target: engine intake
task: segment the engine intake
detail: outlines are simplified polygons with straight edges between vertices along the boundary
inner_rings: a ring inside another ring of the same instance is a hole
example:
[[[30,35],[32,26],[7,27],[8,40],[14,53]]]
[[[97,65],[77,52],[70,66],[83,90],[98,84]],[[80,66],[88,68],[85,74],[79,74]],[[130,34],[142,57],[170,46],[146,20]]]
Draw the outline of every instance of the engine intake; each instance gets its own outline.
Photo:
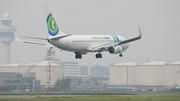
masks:
[[[122,52],[123,51],[121,46],[116,46],[114,47],[110,47],[109,49],[109,53],[114,54],[118,54]]]
[[[110,47],[109,49],[109,53],[112,53],[110,54],[114,53],[114,47]]]

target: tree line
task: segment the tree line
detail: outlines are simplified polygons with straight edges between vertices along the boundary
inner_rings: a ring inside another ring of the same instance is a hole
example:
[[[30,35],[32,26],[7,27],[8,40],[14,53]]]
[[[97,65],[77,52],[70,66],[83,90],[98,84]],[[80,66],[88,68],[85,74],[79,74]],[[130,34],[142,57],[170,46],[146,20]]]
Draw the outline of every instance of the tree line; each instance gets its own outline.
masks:
[[[57,80],[52,90],[56,91],[65,90],[70,90],[71,78],[68,77],[66,78],[63,77],[60,81],[60,79]]]

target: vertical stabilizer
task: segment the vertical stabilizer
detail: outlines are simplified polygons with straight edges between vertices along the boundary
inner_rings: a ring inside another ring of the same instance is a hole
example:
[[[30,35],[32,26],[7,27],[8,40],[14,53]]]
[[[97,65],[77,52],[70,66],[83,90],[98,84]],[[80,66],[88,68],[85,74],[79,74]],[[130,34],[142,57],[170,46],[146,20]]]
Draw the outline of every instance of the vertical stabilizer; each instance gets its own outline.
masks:
[[[58,27],[56,22],[52,14],[53,13],[48,12],[48,8],[49,7],[45,6],[45,13],[47,18],[46,19],[47,26],[49,35],[54,36],[56,36],[59,32],[59,27]]]

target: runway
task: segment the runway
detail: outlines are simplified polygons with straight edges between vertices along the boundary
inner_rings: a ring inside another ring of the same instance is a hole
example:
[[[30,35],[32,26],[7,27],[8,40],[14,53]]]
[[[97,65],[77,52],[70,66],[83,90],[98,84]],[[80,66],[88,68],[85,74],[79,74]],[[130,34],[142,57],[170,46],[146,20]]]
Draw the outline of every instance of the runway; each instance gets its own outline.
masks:
[[[45,97],[67,97],[80,96],[93,96],[91,95],[0,95],[0,98],[32,98]]]
[[[47,97],[67,97],[82,96],[180,96],[180,94],[139,94],[133,95],[135,94],[131,94],[123,95],[125,94],[121,95],[120,94],[116,95],[65,95],[51,94],[42,94],[38,95],[37,93],[37,95],[33,94],[34,95],[30,94],[2,94],[4,95],[0,95],[0,99],[3,98],[32,98]]]

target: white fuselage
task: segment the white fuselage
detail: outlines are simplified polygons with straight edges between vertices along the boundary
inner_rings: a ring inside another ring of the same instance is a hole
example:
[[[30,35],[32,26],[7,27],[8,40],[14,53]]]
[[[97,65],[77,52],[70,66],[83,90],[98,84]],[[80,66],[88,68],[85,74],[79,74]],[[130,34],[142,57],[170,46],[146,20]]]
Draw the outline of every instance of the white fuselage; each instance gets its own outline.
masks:
[[[56,47],[61,49],[64,50],[74,52],[79,52],[86,54],[88,52],[93,52],[91,51],[93,47],[97,47],[102,45],[111,44],[118,42],[120,42],[126,40],[124,37],[113,35],[70,35],[70,36],[62,38],[57,39],[49,40],[50,43]],[[129,44],[125,44],[121,45],[122,49],[125,50],[129,47]],[[107,48],[106,50],[102,50],[104,51],[108,51]]]

